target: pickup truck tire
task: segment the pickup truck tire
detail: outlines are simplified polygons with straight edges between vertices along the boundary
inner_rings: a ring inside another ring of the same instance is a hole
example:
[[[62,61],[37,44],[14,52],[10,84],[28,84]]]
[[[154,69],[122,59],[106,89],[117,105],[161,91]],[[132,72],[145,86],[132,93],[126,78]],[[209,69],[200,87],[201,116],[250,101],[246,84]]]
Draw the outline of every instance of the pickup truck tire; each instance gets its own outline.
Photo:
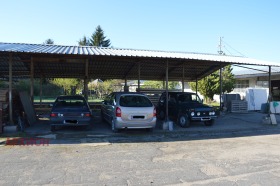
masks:
[[[212,126],[215,122],[214,118],[213,120],[212,118],[211,120],[207,121],[204,122],[205,126]]]
[[[188,116],[184,114],[179,114],[178,121],[178,123],[181,127],[186,128],[190,126],[190,121]]]

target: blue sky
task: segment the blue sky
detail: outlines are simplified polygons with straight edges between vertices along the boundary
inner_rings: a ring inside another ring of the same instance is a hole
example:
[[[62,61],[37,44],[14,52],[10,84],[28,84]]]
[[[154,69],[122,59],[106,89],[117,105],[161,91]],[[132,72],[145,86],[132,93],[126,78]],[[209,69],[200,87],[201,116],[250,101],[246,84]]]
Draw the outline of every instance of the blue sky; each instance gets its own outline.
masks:
[[[50,38],[54,40],[55,44],[68,45],[77,45],[77,41],[84,36],[89,37],[94,31],[99,24],[104,31],[106,36],[111,40],[112,46],[119,48],[148,49],[157,50],[209,53],[216,54],[218,49],[219,37],[223,37],[225,49],[223,47],[224,52],[229,55],[243,55],[247,57],[276,62],[280,62],[280,26],[279,22],[280,14],[280,1],[275,0],[175,0],[65,0],[1,0],[0,23],[0,42],[33,43],[43,43],[46,39]]]

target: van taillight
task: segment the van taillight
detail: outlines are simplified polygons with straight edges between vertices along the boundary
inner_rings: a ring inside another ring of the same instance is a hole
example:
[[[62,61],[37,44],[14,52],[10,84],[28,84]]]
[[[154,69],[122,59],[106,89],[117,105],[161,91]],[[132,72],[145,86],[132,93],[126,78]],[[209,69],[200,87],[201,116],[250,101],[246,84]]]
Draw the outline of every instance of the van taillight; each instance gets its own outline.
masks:
[[[116,109],[116,117],[121,117],[121,110],[118,106]]]
[[[57,117],[59,115],[56,113],[52,113],[51,112],[50,117]]]
[[[156,108],[154,107],[153,113],[153,117],[156,117]]]

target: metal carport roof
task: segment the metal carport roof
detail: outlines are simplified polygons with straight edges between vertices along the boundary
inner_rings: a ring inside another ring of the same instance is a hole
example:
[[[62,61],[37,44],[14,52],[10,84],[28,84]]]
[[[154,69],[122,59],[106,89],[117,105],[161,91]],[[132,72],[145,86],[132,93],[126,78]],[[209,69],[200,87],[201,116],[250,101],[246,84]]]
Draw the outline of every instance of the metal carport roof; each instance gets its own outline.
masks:
[[[140,75],[140,80],[161,80],[165,79],[167,63],[168,61],[168,72],[169,80],[178,80],[193,81],[200,79],[229,64],[249,65],[280,66],[280,64],[253,59],[242,57],[221,55],[177,52],[150,50],[141,50],[117,48],[106,48],[90,46],[67,46],[57,45],[35,44],[11,43],[6,43],[0,42],[0,78],[8,77],[9,73],[9,60],[12,59],[12,67],[13,77],[29,77],[31,70],[31,61],[34,66],[34,78],[46,77],[47,78],[84,78],[88,72],[88,78],[95,79],[138,79]]]

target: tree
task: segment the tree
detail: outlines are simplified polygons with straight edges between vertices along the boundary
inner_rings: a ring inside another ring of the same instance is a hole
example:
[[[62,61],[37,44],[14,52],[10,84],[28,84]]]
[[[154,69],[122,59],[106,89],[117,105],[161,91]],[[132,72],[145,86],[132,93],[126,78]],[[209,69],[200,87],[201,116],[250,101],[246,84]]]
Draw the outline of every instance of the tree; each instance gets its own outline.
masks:
[[[71,93],[71,88],[73,87],[77,87],[77,86],[79,83],[78,79],[72,78],[56,78],[52,80],[52,83],[58,86],[63,87],[64,91],[65,96],[66,95]]]
[[[225,67],[224,68],[222,72],[222,88],[223,86],[222,91],[224,93],[229,93],[234,90],[235,81],[234,74],[232,72],[233,69],[232,69],[231,65],[229,65]]]
[[[48,39],[42,44],[49,44],[53,45],[54,43],[54,41],[53,40],[49,38],[50,39]]]
[[[79,46],[90,46],[90,42],[88,38],[85,36],[83,38],[78,41]]]
[[[95,32],[92,35],[90,40],[90,44],[93,46],[105,47],[109,47],[111,45],[110,40],[111,39],[106,39],[106,36],[104,36],[104,32],[100,26],[99,24],[96,28]]]
[[[96,28],[95,32],[91,35],[90,39],[89,39],[85,36],[77,42],[81,46],[92,46],[105,47],[109,47],[111,45],[110,40],[111,39],[106,39],[106,36],[104,36],[104,32],[100,26],[99,24]]]
[[[161,81],[144,81],[144,86],[148,88],[159,89],[164,89],[163,84],[163,82]],[[179,84],[179,82],[175,81],[169,81],[168,84],[168,88],[171,90],[177,89],[177,88]]]
[[[220,81],[219,70],[215,72],[206,77],[202,78],[204,79],[199,80],[197,86],[198,86],[198,90],[208,101],[208,99],[213,100],[214,95],[216,94],[220,94]],[[235,81],[234,76],[232,72],[232,67],[229,65],[225,67],[222,72],[222,93],[227,93],[231,92],[234,88]],[[194,82],[190,82],[189,84],[192,90],[195,90],[196,88],[196,83]]]

